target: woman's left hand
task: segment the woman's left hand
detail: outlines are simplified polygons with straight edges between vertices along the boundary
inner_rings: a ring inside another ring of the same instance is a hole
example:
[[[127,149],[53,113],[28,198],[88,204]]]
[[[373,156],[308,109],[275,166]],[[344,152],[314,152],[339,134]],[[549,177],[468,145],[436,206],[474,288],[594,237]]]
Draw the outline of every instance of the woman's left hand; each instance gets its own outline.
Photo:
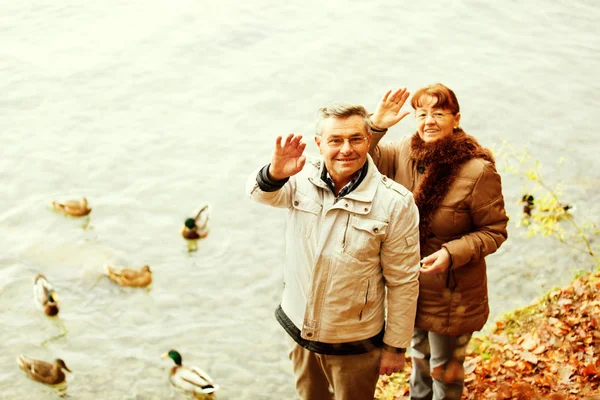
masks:
[[[449,252],[445,248],[441,248],[441,249],[422,259],[421,264],[420,272],[424,274],[434,274],[441,273],[447,270],[450,266],[451,260]]]
[[[394,91],[388,90],[378,104],[373,114],[370,118],[372,123],[376,129],[386,129],[398,123],[402,119],[409,114],[409,112],[401,110],[404,104],[408,98],[410,93],[408,92],[406,88],[401,88]]]

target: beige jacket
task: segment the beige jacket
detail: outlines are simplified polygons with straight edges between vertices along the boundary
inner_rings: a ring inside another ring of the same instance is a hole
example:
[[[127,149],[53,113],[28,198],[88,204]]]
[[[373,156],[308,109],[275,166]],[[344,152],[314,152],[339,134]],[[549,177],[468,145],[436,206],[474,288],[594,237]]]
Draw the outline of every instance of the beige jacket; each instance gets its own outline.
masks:
[[[501,179],[492,162],[481,158],[472,158],[459,167],[453,181],[438,207],[428,216],[421,215],[422,218],[430,218],[428,234],[421,244],[421,256],[424,257],[444,247],[450,252],[452,263],[450,270],[445,273],[431,275],[421,274],[416,328],[449,335],[459,335],[480,330],[487,320],[489,313],[485,256],[495,252],[507,238],[507,220],[502,193]],[[407,188],[416,195],[424,179],[425,169],[411,157],[411,136],[406,136],[399,142],[376,145],[383,134],[374,133],[371,156],[381,172]],[[442,183],[431,182],[433,188],[441,190]],[[481,149],[477,143],[472,149]]]
[[[340,343],[367,339],[379,333],[384,326],[384,300],[387,286],[387,323],[383,342],[393,347],[404,348],[409,346],[414,325],[418,292],[419,260],[418,212],[411,193],[400,185],[380,174],[369,156],[367,176],[354,191],[336,201],[334,194],[320,178],[324,163],[320,160],[309,160],[301,172],[290,179],[283,188],[275,192],[263,192],[257,184],[255,171],[249,178],[246,192],[256,201],[276,207],[287,208],[286,251],[284,271],[284,289],[281,305],[283,310],[301,332],[303,339],[328,343]]]

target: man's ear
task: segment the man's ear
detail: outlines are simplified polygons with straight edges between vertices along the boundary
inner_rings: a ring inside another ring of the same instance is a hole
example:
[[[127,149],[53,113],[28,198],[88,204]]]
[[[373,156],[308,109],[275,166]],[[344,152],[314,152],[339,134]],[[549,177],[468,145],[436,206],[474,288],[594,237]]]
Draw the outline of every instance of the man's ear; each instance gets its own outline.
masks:
[[[316,144],[319,149],[321,155],[322,153],[321,145],[322,137],[318,135],[315,135],[314,138]]]

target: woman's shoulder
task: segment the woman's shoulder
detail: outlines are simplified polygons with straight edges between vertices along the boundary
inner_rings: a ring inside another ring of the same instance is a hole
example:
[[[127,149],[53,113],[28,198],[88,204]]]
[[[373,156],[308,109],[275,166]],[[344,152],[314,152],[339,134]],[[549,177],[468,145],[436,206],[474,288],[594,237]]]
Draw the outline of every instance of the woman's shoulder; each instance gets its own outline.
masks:
[[[476,181],[483,175],[488,171],[495,171],[495,167],[494,163],[486,159],[480,157],[476,157],[469,160],[464,163],[459,173],[460,178]]]

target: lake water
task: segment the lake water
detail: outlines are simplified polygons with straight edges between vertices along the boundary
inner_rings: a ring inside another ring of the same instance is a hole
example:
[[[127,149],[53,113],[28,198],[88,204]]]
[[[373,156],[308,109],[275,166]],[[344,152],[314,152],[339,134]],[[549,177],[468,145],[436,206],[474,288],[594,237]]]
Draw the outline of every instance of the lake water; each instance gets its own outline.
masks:
[[[0,5],[0,381],[0,399],[53,399],[57,391],[27,379],[14,362],[18,354],[49,360],[62,357],[73,372],[68,378],[67,396],[76,399],[185,399],[166,379],[172,363],[159,357],[173,347],[181,352],[184,362],[203,367],[221,386],[218,399],[291,399],[295,394],[284,334],[272,315],[280,297],[285,211],[264,207],[246,199],[243,186],[250,171],[268,162],[275,136],[292,132],[305,133],[311,143],[316,109],[335,99],[361,103],[371,110],[386,89],[405,86],[412,90],[439,81],[454,89],[462,105],[462,127],[487,146],[498,148],[505,139],[518,149],[527,146],[541,164],[549,182],[565,182],[565,200],[577,205],[577,218],[600,223],[600,133],[596,121],[600,104],[600,42],[598,24],[600,9],[596,1],[442,1],[425,3],[392,0],[275,2],[271,0],[203,2],[193,1],[75,1],[49,2],[36,0],[4,3]],[[530,302],[550,287],[568,282],[576,268],[589,267],[589,259],[547,239],[526,239],[517,224],[522,181],[506,174],[503,189],[511,221],[509,241],[488,260],[492,317]],[[106,262],[137,267],[149,263],[155,275],[151,290],[120,289],[101,275]],[[204,202],[212,204],[211,233],[191,254],[179,233],[183,220]],[[59,319],[47,319],[32,303],[32,277],[41,271],[54,283],[61,301]],[[85,196],[94,208],[88,221],[65,218],[49,210],[50,201]],[[390,141],[415,131],[410,115],[388,134]],[[67,335],[46,341],[61,333],[61,323]],[[317,153],[312,143],[307,152]]]

